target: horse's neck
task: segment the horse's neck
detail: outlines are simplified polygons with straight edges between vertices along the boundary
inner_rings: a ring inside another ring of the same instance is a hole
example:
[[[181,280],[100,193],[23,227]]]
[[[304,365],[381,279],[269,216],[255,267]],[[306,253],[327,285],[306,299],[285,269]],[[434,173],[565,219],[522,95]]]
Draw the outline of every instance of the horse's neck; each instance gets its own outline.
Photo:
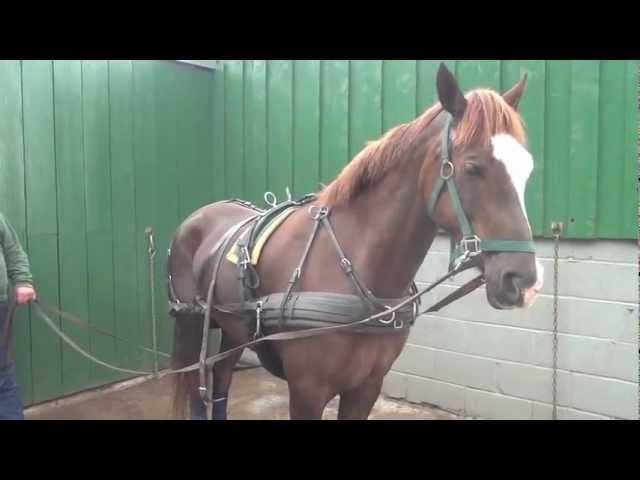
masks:
[[[413,279],[424,259],[435,236],[436,226],[427,218],[427,210],[419,184],[420,162],[413,162],[389,174],[375,186],[353,199],[349,206],[341,212],[340,219],[343,226],[353,233],[345,240],[347,249],[352,253],[354,264],[367,286],[379,297],[396,297],[406,293],[405,289]]]

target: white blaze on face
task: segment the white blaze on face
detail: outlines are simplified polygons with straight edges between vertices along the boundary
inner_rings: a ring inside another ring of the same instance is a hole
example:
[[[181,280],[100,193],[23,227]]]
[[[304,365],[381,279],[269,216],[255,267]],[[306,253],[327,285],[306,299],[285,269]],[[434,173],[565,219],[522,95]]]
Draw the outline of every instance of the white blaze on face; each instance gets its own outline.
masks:
[[[533,170],[534,165],[532,156],[515,138],[507,134],[499,134],[492,137],[493,156],[504,165],[508,175],[517,194],[524,217],[531,232],[525,205],[525,191],[527,182]],[[535,285],[524,292],[524,306],[527,308],[534,304],[538,294],[543,286],[544,269],[541,263],[536,258],[536,281]]]
[[[519,199],[523,214],[528,223],[528,218],[525,206],[525,201],[524,196],[527,182],[531,173],[534,165],[532,156],[515,138],[507,134],[498,134],[492,138],[493,156],[499,161],[503,163]]]

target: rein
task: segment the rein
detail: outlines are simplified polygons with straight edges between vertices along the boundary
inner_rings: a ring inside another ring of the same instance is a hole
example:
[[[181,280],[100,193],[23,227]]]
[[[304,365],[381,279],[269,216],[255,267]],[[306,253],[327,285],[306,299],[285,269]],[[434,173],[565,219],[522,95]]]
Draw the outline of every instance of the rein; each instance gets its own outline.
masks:
[[[183,368],[165,370],[159,373],[159,378],[169,375],[189,372],[200,370],[203,365],[210,368],[217,362],[226,358],[240,350],[267,341],[283,341],[311,337],[342,330],[373,321],[382,319],[418,299],[446,280],[473,266],[466,264],[452,270],[433,283],[405,299],[396,305],[378,313],[357,321],[341,325],[336,325],[297,331],[280,332],[257,338],[252,341],[206,358]],[[50,328],[67,344],[87,358],[101,365],[114,370],[136,374],[151,375],[155,372],[126,369],[104,362],[91,355],[79,346],[62,331],[48,315],[58,316],[88,330],[92,330],[133,345],[134,344],[102,330],[70,314],[37,299],[33,302],[35,310]],[[434,311],[451,302],[454,298],[445,302],[451,295],[440,302],[421,313],[422,314]],[[139,348],[150,353],[156,353],[166,357],[171,356],[163,352],[158,352],[142,346],[134,345]],[[455,293],[464,289],[467,285],[475,284],[480,276],[458,289]],[[465,291],[464,296],[472,290],[467,287],[469,291]],[[481,283],[474,285],[473,289],[477,288]]]

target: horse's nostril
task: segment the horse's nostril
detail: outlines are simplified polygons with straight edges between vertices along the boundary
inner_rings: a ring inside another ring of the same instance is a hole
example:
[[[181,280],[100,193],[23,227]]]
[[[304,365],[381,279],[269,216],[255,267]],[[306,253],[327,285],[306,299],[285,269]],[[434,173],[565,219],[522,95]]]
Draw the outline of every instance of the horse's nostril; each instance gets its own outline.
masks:
[[[518,301],[520,294],[520,290],[518,278],[516,272],[508,271],[503,273],[501,281],[501,287],[504,298],[514,303]]]
[[[511,287],[515,288],[516,284],[516,274],[512,272],[505,272],[502,278],[502,282],[504,286]]]

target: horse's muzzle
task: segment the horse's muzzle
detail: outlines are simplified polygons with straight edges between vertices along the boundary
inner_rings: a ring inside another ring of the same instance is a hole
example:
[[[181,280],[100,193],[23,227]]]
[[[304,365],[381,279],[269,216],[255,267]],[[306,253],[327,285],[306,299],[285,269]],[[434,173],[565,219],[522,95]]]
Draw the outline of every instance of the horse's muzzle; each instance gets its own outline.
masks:
[[[530,308],[535,303],[543,285],[544,270],[541,264],[537,259],[523,258],[523,254],[519,254],[515,261],[513,254],[498,255],[486,264],[485,275],[487,282],[487,299],[492,307],[501,310],[520,308]]]

